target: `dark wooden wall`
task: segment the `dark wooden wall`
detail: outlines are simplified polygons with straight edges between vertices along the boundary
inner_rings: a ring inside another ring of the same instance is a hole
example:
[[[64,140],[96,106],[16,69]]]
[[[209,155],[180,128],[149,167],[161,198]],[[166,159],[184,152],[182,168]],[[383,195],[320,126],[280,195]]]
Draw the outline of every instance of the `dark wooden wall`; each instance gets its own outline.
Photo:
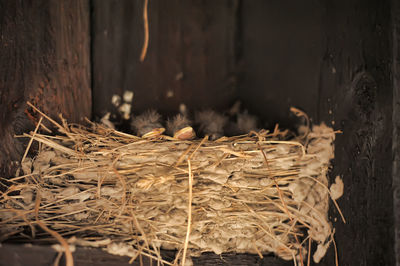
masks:
[[[392,141],[392,112],[398,107],[393,105],[393,88],[391,76],[392,46],[391,13],[391,2],[378,0],[365,2],[357,0],[343,1],[243,1],[243,54],[244,66],[239,90],[245,104],[254,108],[255,112],[270,115],[270,122],[287,121],[288,108],[293,105],[304,109],[316,123],[323,121],[337,129],[343,130],[343,134],[337,136],[335,158],[331,175],[332,180],[336,175],[342,176],[345,184],[344,196],[338,201],[348,223],[343,225],[333,207],[331,213],[332,219],[338,218],[338,222],[333,222],[336,229],[336,238],[339,254],[339,265],[394,265],[394,235],[392,175],[392,145],[398,145]],[[333,248],[320,264],[324,265],[333,265]]]
[[[42,246],[36,245],[32,246],[14,245],[7,244],[2,248],[0,248],[0,266],[23,266],[27,265],[32,266],[42,266],[53,265],[57,257],[57,253],[53,248],[46,246]],[[194,265],[205,266],[228,266],[233,265],[238,266],[249,266],[253,265],[274,266],[278,265],[287,266],[293,265],[293,262],[283,262],[278,258],[271,257],[267,260],[262,261],[258,256],[242,254],[224,254],[221,256],[214,254],[207,254],[197,258],[193,258]],[[115,256],[101,250],[101,249],[77,247],[76,251],[73,253],[75,266],[139,266],[140,264],[139,259],[129,265],[130,258],[125,256]],[[144,266],[153,265],[158,265],[155,261],[150,262],[145,256],[142,259]],[[59,265],[65,265],[65,261],[62,257]]]
[[[149,108],[155,108],[164,113],[178,112],[179,103],[185,103],[189,108],[198,109],[206,106],[220,108],[229,106],[237,96],[236,88],[234,42],[238,0],[201,1],[195,0],[179,1],[175,0],[167,1],[149,1],[148,9],[149,33],[149,45],[146,60],[142,64],[139,60],[143,42],[143,1],[120,0],[92,1],[93,65],[93,110],[95,116],[100,116],[111,110],[111,98],[113,94],[122,95],[123,91],[130,90],[135,93],[133,108],[133,112],[137,113]],[[172,97],[167,96],[169,91],[173,93]]]
[[[24,112],[28,106],[24,103],[28,100],[51,116],[56,118],[60,112],[71,122],[79,122],[82,117],[91,115],[90,53],[89,16],[89,0],[59,1],[36,0],[32,1],[16,1],[0,0],[0,7],[0,166],[0,174],[10,173],[10,161],[20,161],[23,150],[20,141],[13,138],[14,133],[18,134],[33,128],[35,119],[28,119]]]
[[[289,117],[289,106],[296,106],[306,111],[315,123],[323,121],[344,133],[337,136],[335,160],[331,176],[342,175],[345,185],[345,193],[339,202],[348,224],[341,223],[336,211],[332,207],[330,215],[336,229],[336,239],[339,255],[339,265],[393,265],[395,261],[395,243],[398,251],[399,227],[399,125],[399,23],[400,19],[399,4],[394,0],[306,0],[302,1],[276,0],[271,1],[255,0],[251,1],[227,0],[149,1],[150,44],[146,60],[140,64],[139,59],[143,38],[142,9],[143,1],[91,1],[91,34],[83,35],[88,29],[89,10],[87,1],[67,1],[58,1],[14,2],[0,0],[0,25],[2,48],[0,54],[9,64],[1,64],[0,79],[0,132],[9,132],[9,114],[14,112],[22,101],[41,91],[47,92],[36,99],[49,102],[45,111],[64,111],[74,119],[90,112],[89,70],[86,40],[92,36],[92,49],[93,115],[100,116],[111,109],[110,99],[113,94],[122,94],[124,90],[132,90],[135,94],[133,112],[140,112],[152,106],[167,114],[175,111],[183,101],[193,110],[204,107],[225,108],[236,99],[241,99],[246,107],[272,125],[278,121],[286,127],[294,122]],[[260,260],[256,256],[243,255],[236,257],[228,256],[227,265],[288,265],[289,263],[270,257]],[[223,262],[215,256],[205,255],[195,261],[197,265],[215,265]],[[332,247],[320,265],[334,265],[334,253]],[[74,57],[66,47],[80,47],[77,65],[72,64]],[[68,87],[68,77],[77,83]],[[167,97],[167,91],[173,91],[173,97]]]
[[[396,265],[400,265],[400,147],[400,76],[400,2],[393,0],[392,3],[393,50],[393,65],[392,69],[393,87],[393,107],[392,116],[393,126],[392,153],[393,167],[392,171],[393,175],[393,190],[394,228],[395,250],[395,259]]]
[[[239,94],[245,106],[268,122],[270,126],[278,122],[286,126],[293,121],[288,121],[289,109],[292,105],[304,109],[314,120],[318,111],[319,90],[318,85],[321,68],[327,48],[327,21],[323,21],[327,14],[327,1],[297,1],[283,0],[281,1],[243,1],[241,8],[242,26],[242,65],[240,76]],[[331,12],[342,12],[336,9]]]
[[[367,5],[359,1],[349,1],[342,12],[329,12],[326,17],[328,23],[327,32],[333,32],[328,35],[327,57],[322,66],[319,105],[319,120],[334,120],[344,133],[336,143],[336,157],[332,175],[342,174],[345,184],[345,194],[340,202],[345,215],[348,219],[348,224],[336,224],[338,232],[337,238],[343,265],[374,265],[394,265],[394,250],[392,170],[392,136],[393,90],[391,71],[392,53],[391,8],[390,1],[369,1]],[[328,6],[328,10],[339,10],[344,7],[335,1]],[[331,67],[337,68],[337,74],[329,76],[328,72]],[[349,252],[358,246],[362,247],[355,253]],[[333,109],[332,116],[328,111]]]

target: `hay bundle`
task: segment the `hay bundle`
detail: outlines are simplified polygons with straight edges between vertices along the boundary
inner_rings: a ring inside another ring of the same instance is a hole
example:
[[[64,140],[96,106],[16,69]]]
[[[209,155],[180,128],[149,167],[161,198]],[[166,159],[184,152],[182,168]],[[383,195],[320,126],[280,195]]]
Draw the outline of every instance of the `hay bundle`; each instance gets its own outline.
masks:
[[[189,141],[174,140],[165,136],[155,139],[143,139],[92,123],[87,127],[76,125],[60,125],[53,121],[62,134],[54,136],[35,132],[28,136],[39,144],[39,150],[35,159],[25,158],[21,166],[23,174],[10,180],[11,184],[6,192],[0,196],[0,233],[3,237],[49,239],[49,234],[59,238],[75,236],[68,241],[73,244],[101,247],[112,253],[131,256],[134,260],[141,253],[168,264],[160,255],[160,248],[178,250],[175,262],[185,263],[186,257],[199,255],[203,252],[211,251],[220,254],[224,252],[254,253],[260,255],[272,252],[286,260],[302,261],[306,258],[311,240],[319,244],[313,258],[317,263],[324,255],[333,235],[333,229],[327,218],[329,195],[327,173],[333,156],[335,132],[324,124],[304,129],[301,136],[293,137],[286,131],[262,132],[210,141],[205,139]],[[37,231],[38,225],[47,232]]]

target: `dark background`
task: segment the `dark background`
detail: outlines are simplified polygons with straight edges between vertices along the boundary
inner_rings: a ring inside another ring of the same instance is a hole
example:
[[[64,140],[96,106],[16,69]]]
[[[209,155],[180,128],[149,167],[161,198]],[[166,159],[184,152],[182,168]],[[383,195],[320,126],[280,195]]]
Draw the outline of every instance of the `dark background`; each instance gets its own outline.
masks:
[[[191,110],[210,107],[223,111],[239,98],[248,110],[257,115],[270,127],[279,122],[283,127],[294,124],[289,114],[289,106],[301,108],[317,123],[322,121],[344,132],[337,136],[335,157],[331,178],[342,175],[345,185],[344,195],[338,202],[348,222],[343,224],[333,207],[330,215],[336,230],[336,239],[340,265],[392,265],[399,264],[398,230],[400,219],[400,196],[399,131],[400,127],[399,66],[400,7],[396,0],[308,0],[299,1],[279,0],[221,0],[149,1],[150,42],[146,59],[142,64],[139,60],[143,39],[142,1],[123,0],[21,1],[0,0],[0,168],[3,176],[12,175],[14,161],[21,158],[22,144],[13,138],[14,134],[32,128],[35,117],[25,104],[28,99],[54,118],[61,112],[71,122],[79,122],[85,116],[97,118],[112,110],[111,96],[129,90],[134,91],[133,113],[139,113],[153,106],[165,115],[176,112],[180,103],[185,103]],[[47,247],[28,247],[5,244],[0,249],[0,265],[50,265],[56,254]],[[194,262],[199,265],[292,265],[272,257],[260,258],[250,255],[225,255],[225,262],[215,255],[205,254]],[[96,250],[78,249],[75,258],[77,265],[109,265],[128,262],[126,258],[112,256]],[[319,265],[335,265],[333,248]],[[168,90],[173,92],[173,97],[167,97]]]

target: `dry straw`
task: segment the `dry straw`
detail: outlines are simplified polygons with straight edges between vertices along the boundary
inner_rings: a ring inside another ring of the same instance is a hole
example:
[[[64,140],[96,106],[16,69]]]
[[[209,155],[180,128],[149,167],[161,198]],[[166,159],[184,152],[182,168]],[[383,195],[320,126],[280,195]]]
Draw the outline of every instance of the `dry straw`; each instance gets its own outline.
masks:
[[[327,175],[334,152],[335,131],[324,125],[300,128],[300,137],[277,129],[272,132],[265,131],[211,141],[204,139],[189,141],[181,141],[165,136],[155,139],[145,139],[124,133],[90,122],[88,127],[63,122],[59,124],[52,120],[61,134],[51,135],[34,132],[24,135],[39,144],[37,155],[33,158],[24,157],[19,176],[8,180],[8,190],[0,194],[0,234],[3,239],[8,238],[29,241],[34,240],[51,241],[58,240],[67,254],[71,252],[69,245],[100,247],[111,253],[130,256],[132,260],[144,255],[166,265],[191,263],[190,257],[211,251],[217,254],[228,252],[263,254],[272,253],[286,260],[293,260],[295,264],[310,261],[311,241],[317,242],[317,249],[313,254],[314,262],[320,261],[333,238],[333,228],[327,217],[330,196]],[[177,250],[175,261],[165,261],[160,254],[161,249]]]

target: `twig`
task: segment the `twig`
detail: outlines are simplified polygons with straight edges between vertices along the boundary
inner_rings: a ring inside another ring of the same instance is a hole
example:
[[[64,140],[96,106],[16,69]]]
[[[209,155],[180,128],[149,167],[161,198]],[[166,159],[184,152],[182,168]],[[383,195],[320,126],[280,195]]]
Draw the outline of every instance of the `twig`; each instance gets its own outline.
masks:
[[[148,47],[149,39],[149,34],[148,15],[148,0],[144,0],[143,16],[144,26],[144,41],[140,58],[140,62],[143,62],[146,56]]]
[[[336,266],[340,265],[339,264],[338,259],[338,253],[336,243],[334,239],[335,229],[333,229],[333,231],[331,235],[331,241],[332,241],[334,245],[335,257],[335,262]]]
[[[39,190],[37,190],[35,206],[35,215],[37,224],[45,231],[51,235],[57,240],[59,241],[62,246],[63,246],[66,258],[66,266],[74,266],[73,257],[71,251],[67,242],[60,234],[48,228],[43,222],[39,220],[39,215],[38,217],[40,202],[41,199]]]
[[[33,141],[34,137],[36,134],[41,123],[43,119],[43,116],[41,116],[38,123],[37,124],[37,125],[30,139],[27,147],[21,161],[21,165],[23,163],[28,153]]]
[[[309,237],[308,251],[307,266],[310,266],[310,262],[311,252],[311,237]]]
[[[58,253],[53,264],[55,266],[59,266],[59,263],[62,256],[62,252],[61,251],[59,252]]]
[[[205,136],[198,145],[188,158],[188,164],[189,162],[192,158],[194,155],[198,150],[204,143],[207,139],[208,141],[208,136]]]
[[[65,133],[66,133],[64,129],[61,125],[51,118],[45,114],[32,104],[28,101],[27,104],[31,107],[37,112],[54,124],[56,126],[59,128],[60,132]]]
[[[293,220],[292,215],[289,211],[286,204],[283,199],[283,195],[281,190],[280,189],[278,184],[274,176],[272,176],[273,181],[278,192],[279,196],[280,199],[285,211],[289,217],[290,220]],[[264,152],[258,142],[257,144],[262,154],[264,159],[267,166],[269,169],[268,162],[267,158]]]
[[[188,162],[189,182],[189,186],[188,205],[188,220],[186,236],[184,244],[184,246],[182,258],[182,266],[186,265],[185,264],[186,256],[189,240],[190,233],[191,229],[192,209],[192,191],[193,181],[193,177],[191,169],[191,163],[189,159]]]

